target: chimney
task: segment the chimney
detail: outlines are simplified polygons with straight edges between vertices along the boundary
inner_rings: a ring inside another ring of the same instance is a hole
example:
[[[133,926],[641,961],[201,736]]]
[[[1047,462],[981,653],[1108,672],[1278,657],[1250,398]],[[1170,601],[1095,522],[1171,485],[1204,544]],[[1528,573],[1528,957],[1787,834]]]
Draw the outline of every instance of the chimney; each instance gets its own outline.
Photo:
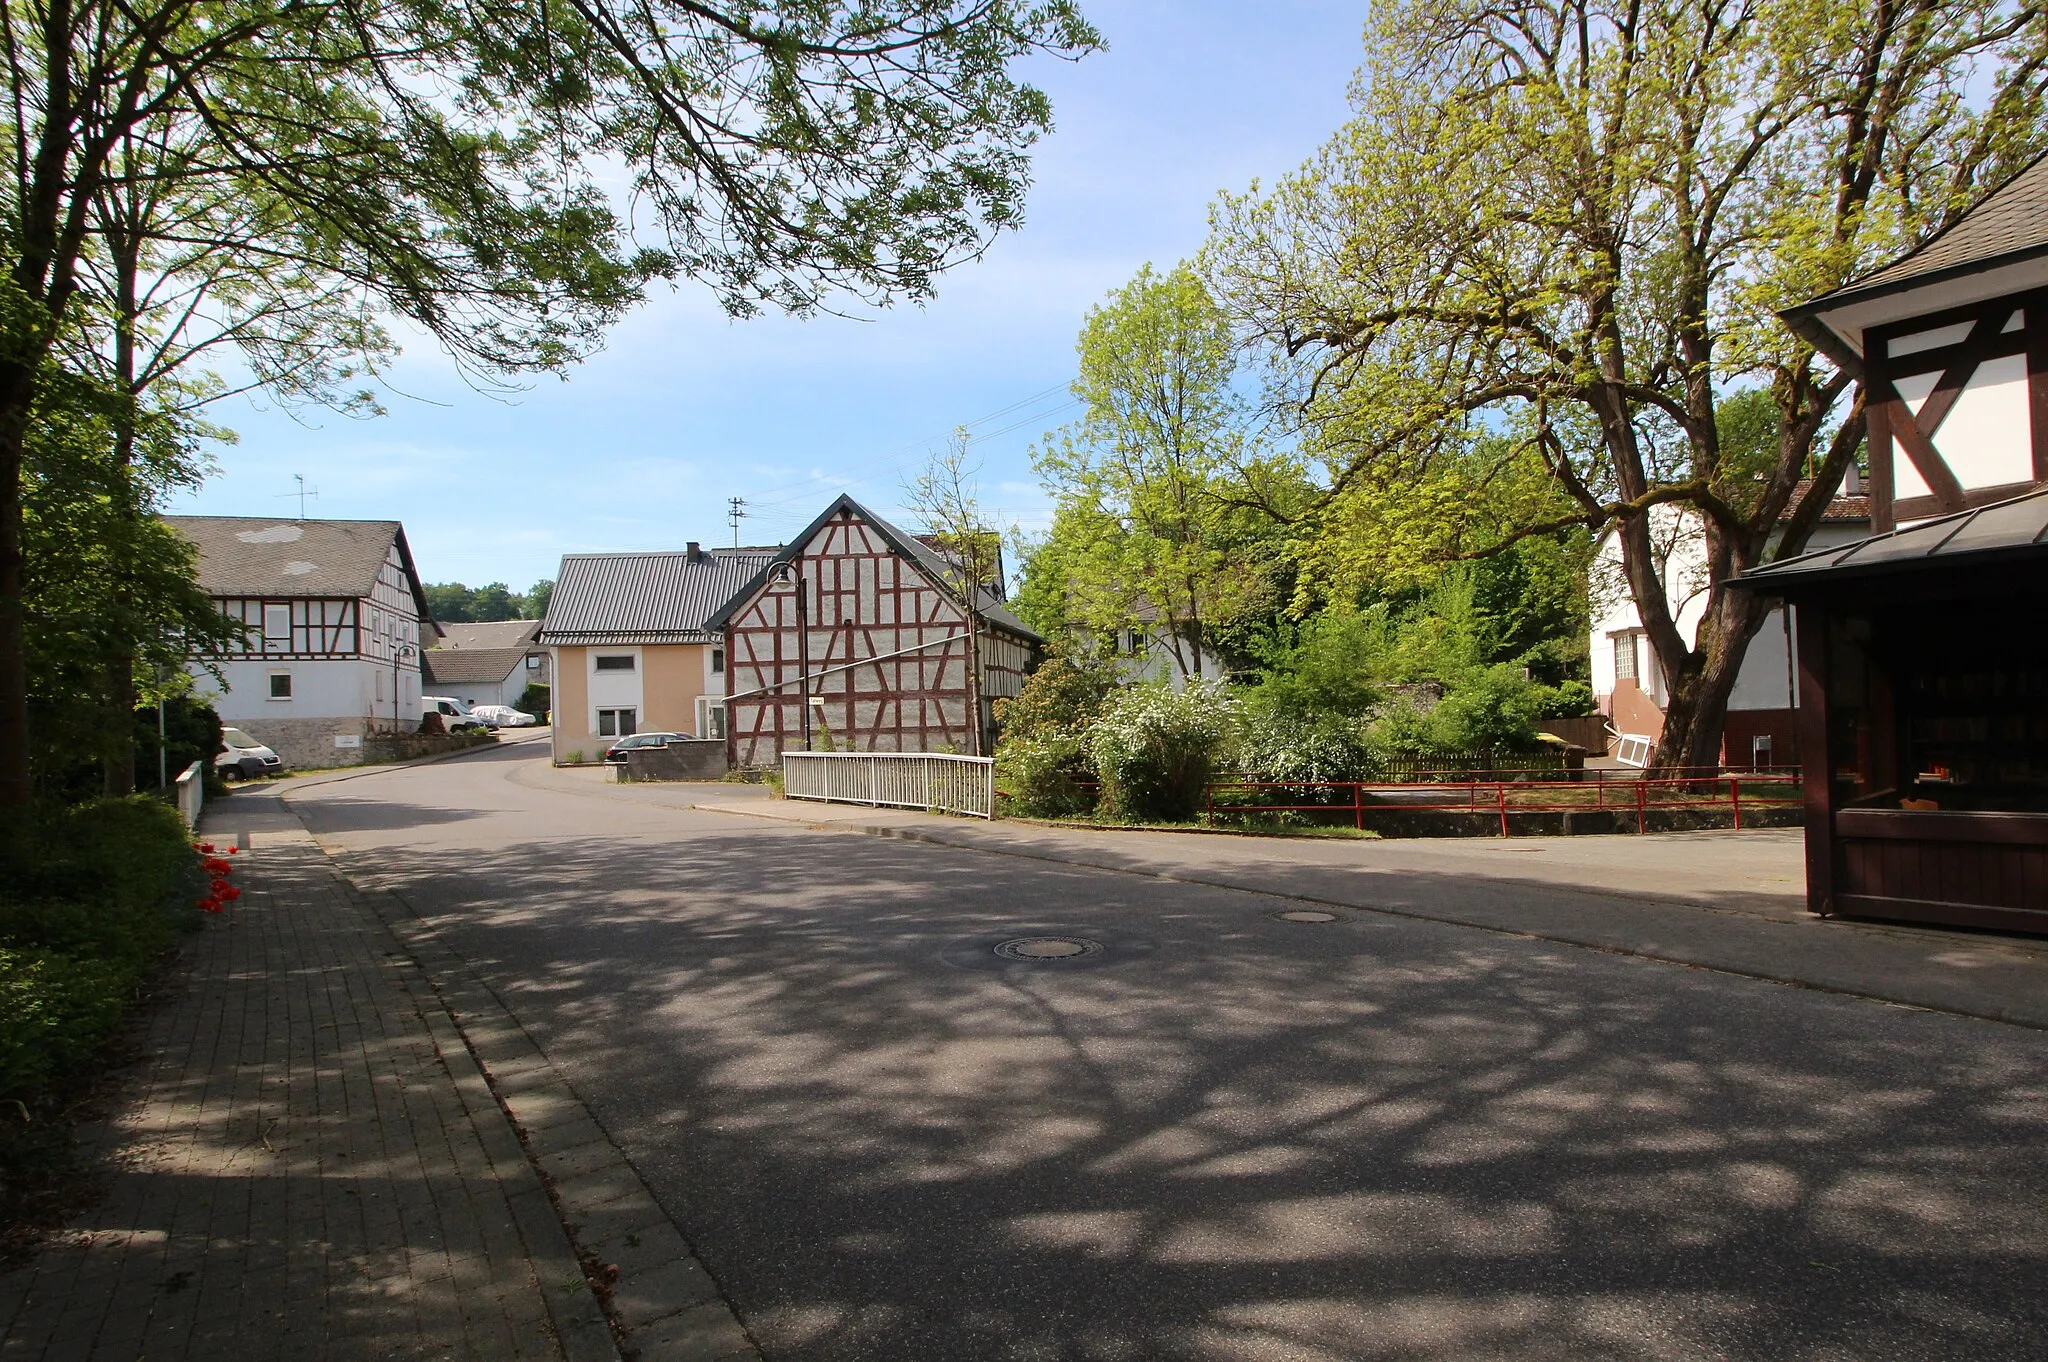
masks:
[[[687,561],[694,563],[701,560],[702,556],[700,541],[687,541]]]

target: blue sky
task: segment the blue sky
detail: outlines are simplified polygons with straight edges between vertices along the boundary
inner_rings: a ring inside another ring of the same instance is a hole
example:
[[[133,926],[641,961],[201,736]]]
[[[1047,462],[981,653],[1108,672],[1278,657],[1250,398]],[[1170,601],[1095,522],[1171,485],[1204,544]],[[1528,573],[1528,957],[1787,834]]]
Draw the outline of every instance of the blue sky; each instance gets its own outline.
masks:
[[[732,323],[692,284],[659,293],[613,333],[603,354],[508,400],[473,393],[430,346],[414,346],[397,367],[386,416],[368,421],[231,399],[212,415],[241,439],[216,451],[218,474],[170,509],[193,514],[293,515],[294,473],[319,489],[310,516],[401,519],[427,581],[507,582],[516,590],[554,573],[563,552],[679,547],[688,540],[730,544],[726,498],[748,499],[743,543],[779,542],[845,489],[888,515],[900,505],[902,483],[956,425],[973,423],[984,504],[1003,525],[1042,526],[1046,502],[1029,467],[1028,447],[1074,413],[1064,387],[1073,375],[1075,338],[1085,310],[1149,261],[1166,265],[1198,249],[1214,194],[1276,177],[1303,162],[1347,117],[1346,90],[1360,57],[1365,5],[1307,0],[1253,7],[1217,1],[1083,0],[1111,48],[1074,65],[1042,60],[1029,73],[1053,98],[1057,130],[1037,148],[1028,220],[980,261],[941,278],[934,303],[886,310],[866,320],[765,318]]]

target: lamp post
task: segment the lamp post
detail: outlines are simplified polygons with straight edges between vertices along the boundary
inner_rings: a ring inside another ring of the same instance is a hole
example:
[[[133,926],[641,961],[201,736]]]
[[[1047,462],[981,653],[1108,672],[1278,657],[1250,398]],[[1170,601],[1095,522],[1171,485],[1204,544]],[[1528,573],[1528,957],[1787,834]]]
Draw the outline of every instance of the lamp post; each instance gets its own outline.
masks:
[[[794,584],[796,597],[797,641],[800,689],[800,718],[803,728],[803,750],[810,751],[813,745],[813,729],[808,667],[807,583],[801,572],[800,562],[794,560],[778,565],[774,580],[783,585]]]
[[[419,654],[416,646],[408,642],[401,643],[394,640],[392,651],[392,680],[394,733],[402,732],[402,722],[400,716],[401,698],[399,684],[399,672],[401,660],[415,658]]]

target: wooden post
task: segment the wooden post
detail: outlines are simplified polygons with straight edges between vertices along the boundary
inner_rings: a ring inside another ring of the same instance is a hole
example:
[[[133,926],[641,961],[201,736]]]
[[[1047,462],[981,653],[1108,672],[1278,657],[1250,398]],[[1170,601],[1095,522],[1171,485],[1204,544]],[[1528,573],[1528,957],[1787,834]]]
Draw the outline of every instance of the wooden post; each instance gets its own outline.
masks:
[[[1834,856],[1833,797],[1833,754],[1829,735],[1828,650],[1832,625],[1827,610],[1817,601],[1800,602],[1795,632],[1798,645],[1798,706],[1796,712],[1802,781],[1808,910],[1824,917],[1832,912],[1832,876]]]
[[[1510,835],[1504,783],[1497,783],[1496,788],[1502,837],[1506,839]]]
[[[1741,830],[1742,826],[1739,798],[1739,778],[1731,776],[1730,782],[1731,805],[1733,816],[1733,830]]]
[[[1354,815],[1356,830],[1363,831],[1363,817],[1362,786],[1361,782],[1353,781],[1352,785],[1354,797]]]
[[[1646,833],[1646,781],[1639,777],[1635,783],[1635,800],[1638,819],[1638,832],[1641,836]]]

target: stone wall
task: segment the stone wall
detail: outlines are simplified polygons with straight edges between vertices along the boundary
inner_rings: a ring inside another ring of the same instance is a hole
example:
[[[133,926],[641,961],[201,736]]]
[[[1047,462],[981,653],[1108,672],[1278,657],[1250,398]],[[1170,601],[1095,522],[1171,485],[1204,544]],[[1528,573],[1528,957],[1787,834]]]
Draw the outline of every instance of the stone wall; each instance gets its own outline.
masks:
[[[631,749],[626,752],[626,765],[620,769],[619,780],[627,782],[666,781],[710,781],[722,779],[728,769],[726,743],[721,739],[697,739],[670,743],[663,747]]]
[[[494,744],[497,740],[494,735],[469,732],[458,734],[409,733],[395,734],[385,731],[366,738],[361,760],[382,763],[409,760],[473,747]]]
[[[372,721],[358,718],[272,718],[256,720],[228,720],[229,726],[241,728],[256,740],[279,754],[289,771],[360,764],[366,759],[364,746]],[[344,739],[344,745],[337,745],[336,738]]]

